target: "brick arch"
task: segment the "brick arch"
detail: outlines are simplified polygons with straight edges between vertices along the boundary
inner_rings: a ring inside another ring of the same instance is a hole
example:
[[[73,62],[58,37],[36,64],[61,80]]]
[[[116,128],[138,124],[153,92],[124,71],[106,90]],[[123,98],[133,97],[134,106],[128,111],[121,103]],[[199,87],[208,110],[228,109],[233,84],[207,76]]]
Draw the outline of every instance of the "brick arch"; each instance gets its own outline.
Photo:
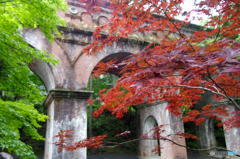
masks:
[[[144,44],[133,40],[123,39],[108,46],[95,55],[89,56],[82,53],[82,49],[87,45],[93,41],[92,32],[63,27],[60,28],[63,32],[64,39],[57,38],[51,43],[47,41],[38,29],[34,30],[29,30],[23,35],[27,42],[33,47],[40,50],[45,50],[52,53],[59,62],[55,65],[50,65],[38,60],[30,66],[42,77],[48,88],[48,95],[44,103],[48,108],[49,121],[48,119],[46,137],[45,158],[69,158],[69,156],[75,156],[75,158],[81,158],[86,159],[86,148],[82,148],[72,152],[59,153],[56,145],[52,144],[55,140],[54,136],[62,129],[68,130],[69,129],[73,130],[76,137],[72,142],[83,139],[87,137],[86,128],[87,130],[87,115],[86,108],[87,104],[86,99],[90,97],[91,92],[82,89],[86,88],[90,75],[98,63],[103,60],[107,60],[118,55],[124,55],[124,53],[135,54],[139,52]]]
[[[32,71],[38,76],[39,76],[42,81],[43,81],[44,85],[47,90],[50,90],[55,88],[55,82],[53,74],[48,64],[47,63],[40,60],[35,60],[37,61],[33,61],[29,66]]]
[[[93,17],[90,13],[86,12],[82,12],[80,15],[81,17],[81,21],[83,21],[89,25],[93,25]]]
[[[156,118],[152,115],[147,116],[144,121],[144,124],[147,124],[147,122],[151,122],[154,123],[153,125],[158,126],[160,124],[157,122]],[[143,131],[145,131],[144,129]],[[144,128],[145,129],[145,128]]]
[[[39,60],[34,60],[29,66],[32,71],[37,75],[38,75],[43,82],[47,90],[51,90],[51,89],[55,88],[55,82],[53,73],[50,67],[50,65],[43,61]],[[25,39],[29,44],[30,46],[34,48],[42,51],[44,50],[48,50],[49,46],[49,42],[48,42],[40,31],[39,29],[25,29],[27,30],[23,30],[22,34]]]
[[[77,80],[78,81],[82,84],[83,88],[87,86],[88,81],[92,73],[92,72],[98,63],[102,61],[117,57],[122,58],[126,56],[126,55],[135,54],[139,52],[140,51],[140,47],[139,46],[135,46],[129,45],[125,43],[121,42],[117,42],[112,45],[105,48],[100,52],[95,55],[91,55],[91,56],[84,54],[81,55],[75,65],[76,76]]]
[[[107,62],[113,60],[117,61],[115,62],[118,63],[119,63],[131,57],[132,55],[132,53],[126,52],[120,52],[112,54],[111,54],[105,57],[95,65],[93,72],[96,68],[97,70],[97,65],[102,62]],[[120,77],[121,76],[120,74],[121,68],[115,68],[111,70],[108,70],[108,73],[115,75]]]
[[[105,16],[99,16],[97,19],[97,24],[99,25],[103,25],[108,23],[109,21],[109,19]]]
[[[26,29],[25,31],[24,29],[22,34],[24,38],[29,44],[32,47],[38,50],[50,52],[53,54],[54,59],[58,60],[58,63],[54,65],[49,64],[41,60],[36,60],[32,62],[29,66],[33,72],[39,76],[42,80],[44,83],[47,90],[50,90],[58,88],[69,89],[76,87],[80,88],[79,84],[72,78],[70,77],[74,77],[73,75],[74,71],[71,66],[69,62],[67,60],[67,56],[64,51],[61,47],[56,40],[52,42],[49,42],[44,36],[42,32],[38,29]]]
[[[149,115],[151,116],[147,116],[144,121],[143,130],[142,129],[143,133],[142,131],[143,134],[148,133],[149,133],[150,130],[151,132],[151,128],[158,126],[159,126],[159,124],[156,119],[153,115]]]
[[[105,60],[109,58],[118,57],[122,58],[121,55],[131,54],[135,54],[139,52],[142,48],[141,44],[137,42],[122,39],[121,41],[115,42],[110,46],[106,46],[106,47],[96,54],[91,56],[81,53],[82,49],[85,47],[85,43],[91,43],[91,34],[87,32],[75,31],[65,32],[66,39],[63,41],[57,39],[51,43],[46,39],[38,29],[34,29],[32,30],[26,30],[23,36],[30,45],[35,48],[41,50],[45,50],[49,52],[53,53],[54,57],[59,61],[56,65],[52,66],[41,61],[37,61],[32,64],[31,67],[43,80],[48,90],[57,88],[62,89],[70,89],[79,90],[87,87],[88,80],[92,72],[96,66],[100,61]],[[77,37],[77,39],[68,39],[68,37]],[[77,40],[84,41],[84,43],[76,41]]]

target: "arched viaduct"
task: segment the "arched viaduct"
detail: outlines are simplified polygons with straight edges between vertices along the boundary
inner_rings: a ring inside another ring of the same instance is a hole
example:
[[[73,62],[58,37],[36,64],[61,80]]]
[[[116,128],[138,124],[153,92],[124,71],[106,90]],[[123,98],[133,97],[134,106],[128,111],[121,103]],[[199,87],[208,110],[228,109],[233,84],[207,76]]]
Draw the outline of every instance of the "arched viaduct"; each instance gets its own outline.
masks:
[[[102,15],[89,15],[82,5],[73,0],[68,2],[70,7],[69,11],[59,13],[67,22],[67,27],[60,27],[60,29],[63,33],[63,38],[56,38],[53,42],[49,42],[38,29],[32,30],[24,30],[23,35],[28,43],[35,48],[41,50],[45,50],[53,54],[54,56],[59,62],[54,66],[38,60],[34,61],[30,66],[33,71],[42,79],[47,89],[48,95],[45,104],[48,108],[49,120],[48,118],[46,137],[45,150],[44,159],[86,159],[86,148],[82,148],[75,151],[66,151],[58,152],[56,145],[54,144],[55,140],[54,136],[61,130],[72,129],[74,134],[74,139],[70,142],[78,141],[87,138],[87,127],[86,100],[91,94],[91,92],[86,90],[89,78],[96,65],[102,60],[111,57],[116,56],[120,53],[134,54],[139,52],[143,47],[145,37],[142,35],[136,35],[129,39],[124,39],[114,43],[110,46],[108,46],[95,55],[89,56],[82,53],[81,50],[93,40],[92,33],[95,26],[107,23],[110,15],[107,9],[103,9]],[[141,132],[143,132],[155,125],[167,124],[166,133],[173,133],[183,131],[183,126],[179,119],[173,116],[163,108],[167,107],[167,103],[161,103],[155,106],[140,106],[140,126]],[[187,158],[186,149],[168,142],[160,141],[156,143],[165,148],[158,153],[161,154],[161,159],[183,159]],[[140,141],[140,153],[143,158],[148,156],[153,158],[154,157],[146,147],[147,141]],[[147,41],[156,38],[161,39],[161,34],[153,34],[148,37]],[[185,145],[184,139],[176,138],[172,138],[172,140]],[[189,28],[185,28],[185,34],[189,34],[195,29]]]

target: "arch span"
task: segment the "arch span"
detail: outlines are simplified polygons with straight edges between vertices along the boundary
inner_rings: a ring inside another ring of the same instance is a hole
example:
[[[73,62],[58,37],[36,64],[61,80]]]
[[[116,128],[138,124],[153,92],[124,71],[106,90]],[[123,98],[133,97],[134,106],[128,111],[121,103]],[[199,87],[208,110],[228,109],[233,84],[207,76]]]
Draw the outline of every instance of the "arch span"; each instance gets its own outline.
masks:
[[[51,90],[51,89],[55,88],[55,83],[53,74],[51,70],[50,65],[43,61],[39,60],[34,60],[29,66],[32,71],[40,77],[44,84],[47,90]],[[39,29],[26,29],[22,31],[22,34],[24,38],[29,44],[32,47],[38,50],[39,50],[43,51],[48,50],[50,44],[49,43]]]
[[[115,42],[114,45],[106,47],[102,51],[95,55],[90,56],[83,54],[81,56],[77,62],[76,61],[75,68],[77,77],[77,81],[81,81],[81,82],[85,88],[86,87],[90,76],[91,76],[92,72],[96,67],[99,62],[105,62],[112,59],[115,59],[120,62],[121,61],[130,55],[138,53],[141,49],[139,45],[137,46],[131,45],[127,45],[127,43],[126,42],[124,47],[124,43],[120,42]],[[111,70],[113,71],[109,73],[116,74],[117,71],[118,73],[118,70]]]

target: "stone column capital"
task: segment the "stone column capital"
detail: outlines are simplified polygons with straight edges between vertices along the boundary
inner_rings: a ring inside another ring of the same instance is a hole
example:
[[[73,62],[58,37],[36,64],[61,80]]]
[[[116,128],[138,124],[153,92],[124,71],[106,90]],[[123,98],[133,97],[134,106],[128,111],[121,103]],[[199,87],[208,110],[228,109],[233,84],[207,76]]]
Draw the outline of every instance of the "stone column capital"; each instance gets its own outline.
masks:
[[[68,98],[75,99],[88,99],[93,92],[94,91],[84,90],[76,90],[60,89],[54,89],[49,91],[47,96],[43,104],[46,106],[47,106],[55,99],[64,99]]]

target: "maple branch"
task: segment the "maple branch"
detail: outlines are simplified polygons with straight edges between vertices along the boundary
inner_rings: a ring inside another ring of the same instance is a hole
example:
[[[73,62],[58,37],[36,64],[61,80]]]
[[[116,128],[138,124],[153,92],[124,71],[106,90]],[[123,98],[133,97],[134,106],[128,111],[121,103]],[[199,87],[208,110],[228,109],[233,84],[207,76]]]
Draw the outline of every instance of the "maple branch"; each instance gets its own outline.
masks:
[[[213,43],[217,41],[217,40],[220,35],[221,29],[222,29],[220,25],[219,25],[221,21],[221,16],[223,15],[219,14],[218,19],[217,27],[218,29],[217,34],[215,36]]]
[[[181,38],[185,40],[190,47],[191,47],[192,51],[196,51],[195,50],[191,43],[188,43],[190,42],[186,40],[185,37],[185,36],[176,25],[173,21],[168,15],[166,11],[161,8],[160,8],[154,3],[150,1],[152,0],[147,0],[148,2],[154,5],[154,7],[158,8],[158,9],[163,11],[164,14],[170,23],[173,24],[174,27],[177,31]]]
[[[216,87],[223,91],[224,93],[225,98],[227,98],[230,102],[231,100],[232,104],[234,104],[240,111],[240,106],[234,99],[227,95],[227,93],[224,88],[221,87],[212,77],[208,69],[207,68],[208,77],[213,83]]]
[[[235,100],[224,93],[224,94],[217,92],[207,88],[198,86],[194,86],[180,85],[173,85],[176,87],[181,87],[193,89],[201,89],[212,93],[223,97],[227,99],[232,103],[239,109],[240,109],[240,107],[236,101]],[[222,90],[220,86],[220,88],[219,87],[217,87]]]
[[[232,103],[239,109],[240,109],[240,107],[236,101],[232,98],[227,95],[225,91],[224,89],[224,91],[225,93],[223,94],[218,91],[218,92],[212,90],[204,87],[199,86],[195,86],[181,85],[172,85],[170,86],[159,86],[157,87],[163,88],[178,87],[180,87],[192,89],[200,89],[204,90],[208,92],[210,92],[217,95],[221,96],[227,99]],[[218,88],[222,90],[224,88],[220,88],[222,87],[216,85]]]
[[[103,147],[108,148],[114,148],[121,145],[133,142],[144,140],[158,140],[154,138],[137,138],[135,139],[134,139],[126,141],[120,143],[112,142],[110,143],[115,143],[116,145],[107,146],[103,146]],[[177,145],[181,147],[187,147],[185,146],[180,144],[172,140],[165,137],[160,137],[159,140],[164,140],[172,142],[172,143]]]
[[[115,147],[129,143],[138,141],[142,140],[139,138],[135,138],[137,139],[134,139],[122,142],[118,143],[119,142],[114,142],[108,141],[108,143],[112,143],[117,145],[106,146],[102,146],[102,147],[107,148],[115,148]]]
[[[178,146],[183,147],[189,150],[198,151],[202,151],[217,150],[215,149],[219,150],[223,150],[228,152],[232,152],[233,151],[220,147],[216,147],[216,146],[208,148],[191,148],[187,146],[180,144],[168,138],[164,137],[159,137],[159,140],[163,140],[168,141]],[[112,143],[117,145],[105,146],[101,146],[104,148],[113,148],[117,147],[121,145],[127,144],[133,142],[144,140],[158,140],[155,138],[146,138],[148,139],[142,138],[138,138],[134,139],[118,143],[116,142],[110,142],[108,143]],[[240,157],[240,154],[233,154],[236,156]]]
[[[228,105],[232,102],[228,100],[227,101],[223,101],[211,103],[211,106],[215,107],[221,105]]]
[[[212,90],[204,87],[196,86],[181,85],[180,85],[173,85],[176,87],[181,87],[193,89],[201,89],[212,93],[223,97],[226,98],[227,98],[227,96],[223,94]]]
[[[176,87],[180,87],[194,89],[201,89],[212,93],[223,97],[225,98],[229,98],[227,96],[223,94],[212,90],[204,87],[196,86],[181,85],[173,85],[169,86],[158,86],[162,88]]]
[[[161,140],[170,142],[178,146],[183,147],[190,150],[199,151],[207,151],[216,149],[221,150],[232,152],[233,151],[224,148],[218,147],[212,147],[204,149],[197,149],[191,148],[185,145],[180,144],[168,138],[171,135],[169,135],[166,137],[158,135],[157,137],[150,137],[146,138],[142,137],[143,138],[137,138],[122,142],[118,143],[119,142],[114,142],[108,141],[108,143],[116,144],[114,145],[107,146],[107,145],[104,146],[102,141],[106,136],[106,135],[94,137],[92,138],[96,138],[93,140],[86,140],[88,139],[81,140],[77,142],[72,145],[64,145],[67,144],[66,140],[63,138],[70,138],[74,137],[70,134],[72,133],[71,130],[62,130],[54,137],[58,137],[59,139],[59,141],[54,143],[58,148],[61,152],[64,148],[65,149],[68,151],[72,151],[82,147],[88,147],[89,145],[87,144],[91,144],[90,145],[90,147],[95,148],[101,147],[102,148],[114,148],[121,145],[127,144],[133,142],[144,140]],[[95,145],[94,142],[98,142],[101,141],[99,144],[100,145]],[[185,137],[183,136],[179,136],[176,134],[172,134],[171,136],[174,135],[174,136],[176,135],[179,137]],[[238,154],[233,154],[236,156],[240,157],[240,155]],[[95,140],[95,139],[99,139],[97,138],[101,139],[99,141]],[[91,142],[91,141],[93,141],[93,145]],[[86,143],[82,145],[81,143]],[[160,134],[159,131],[158,134]],[[105,143],[107,143],[106,141]],[[92,147],[91,145],[92,144]]]

